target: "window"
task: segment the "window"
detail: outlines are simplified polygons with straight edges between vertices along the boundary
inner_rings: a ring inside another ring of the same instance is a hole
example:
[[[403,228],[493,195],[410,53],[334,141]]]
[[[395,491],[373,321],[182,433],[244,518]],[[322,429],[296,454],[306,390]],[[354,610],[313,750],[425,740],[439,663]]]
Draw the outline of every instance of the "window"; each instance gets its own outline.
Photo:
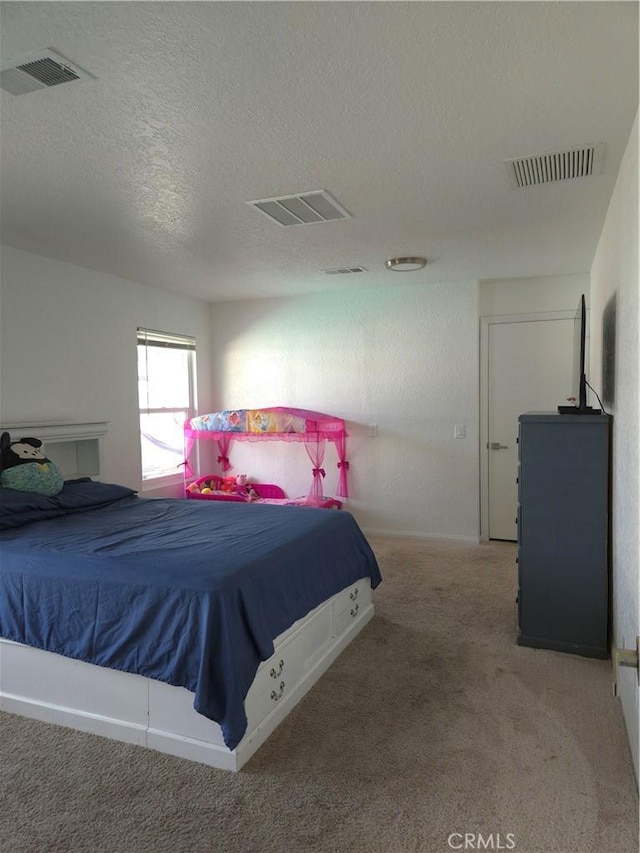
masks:
[[[184,455],[183,425],[185,420],[193,416],[196,410],[195,389],[195,338],[186,337],[138,328],[137,332],[138,380],[143,481],[181,474]]]

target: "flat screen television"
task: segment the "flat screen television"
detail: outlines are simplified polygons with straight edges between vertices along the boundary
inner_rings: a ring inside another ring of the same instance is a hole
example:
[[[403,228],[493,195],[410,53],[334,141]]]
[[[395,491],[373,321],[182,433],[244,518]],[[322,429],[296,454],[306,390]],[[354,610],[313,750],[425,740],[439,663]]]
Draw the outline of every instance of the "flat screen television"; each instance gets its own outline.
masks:
[[[574,319],[573,336],[572,391],[570,399],[574,401],[573,405],[564,406],[558,406],[558,413],[563,414],[600,414],[600,410],[588,406],[586,392],[587,385],[585,369],[586,349],[586,303],[584,294],[581,294]]]

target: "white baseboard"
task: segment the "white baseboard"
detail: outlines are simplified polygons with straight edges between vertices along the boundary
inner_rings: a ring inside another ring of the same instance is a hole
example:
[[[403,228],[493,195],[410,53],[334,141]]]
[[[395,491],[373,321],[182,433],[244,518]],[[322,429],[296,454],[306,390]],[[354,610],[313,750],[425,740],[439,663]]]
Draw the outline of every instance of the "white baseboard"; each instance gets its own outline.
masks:
[[[404,538],[426,540],[443,540],[468,544],[480,544],[480,536],[465,536],[406,531],[402,531],[372,528],[362,526],[363,533],[368,536],[377,536],[393,538]]]

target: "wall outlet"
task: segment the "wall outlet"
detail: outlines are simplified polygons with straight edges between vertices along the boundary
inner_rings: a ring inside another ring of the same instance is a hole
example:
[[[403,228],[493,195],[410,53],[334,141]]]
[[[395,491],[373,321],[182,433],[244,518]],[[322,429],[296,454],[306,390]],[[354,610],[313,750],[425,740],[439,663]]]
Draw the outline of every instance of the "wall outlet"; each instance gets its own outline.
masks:
[[[455,424],[454,427],[454,439],[465,439],[465,425],[461,424]]]
[[[371,423],[368,427],[368,436],[371,437],[377,437],[378,433],[378,425],[375,423]]]

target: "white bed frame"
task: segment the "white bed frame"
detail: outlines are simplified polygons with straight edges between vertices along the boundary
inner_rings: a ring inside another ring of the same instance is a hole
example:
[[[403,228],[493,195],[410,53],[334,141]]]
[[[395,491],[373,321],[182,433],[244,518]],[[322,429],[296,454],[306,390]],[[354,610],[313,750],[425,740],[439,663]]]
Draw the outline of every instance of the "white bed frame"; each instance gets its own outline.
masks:
[[[226,748],[218,725],[193,710],[193,694],[183,688],[175,687],[137,675],[97,666],[12,642],[0,638],[0,710],[143,746],[222,769],[236,771],[243,766],[373,616],[370,581],[364,578],[323,603],[276,639],[274,655],[260,666],[245,702],[248,723],[247,732],[234,751]]]

